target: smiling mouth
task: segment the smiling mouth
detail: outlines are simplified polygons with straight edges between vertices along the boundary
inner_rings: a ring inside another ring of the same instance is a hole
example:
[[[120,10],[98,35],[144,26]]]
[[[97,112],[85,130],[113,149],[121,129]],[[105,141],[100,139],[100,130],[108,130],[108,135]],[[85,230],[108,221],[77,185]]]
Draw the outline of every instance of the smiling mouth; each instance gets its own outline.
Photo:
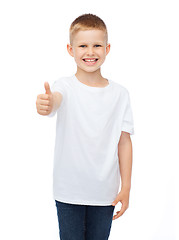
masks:
[[[99,60],[96,58],[86,58],[82,60],[85,62],[90,62],[88,63],[93,62],[97,62]]]

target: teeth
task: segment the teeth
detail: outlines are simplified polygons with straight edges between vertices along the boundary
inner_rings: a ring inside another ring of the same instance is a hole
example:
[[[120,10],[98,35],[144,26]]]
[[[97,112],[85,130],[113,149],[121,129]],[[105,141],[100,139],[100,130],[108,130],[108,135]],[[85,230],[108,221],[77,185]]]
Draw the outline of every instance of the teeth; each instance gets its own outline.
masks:
[[[89,62],[93,62],[97,60],[95,59],[92,60],[91,58],[90,60],[84,59],[84,61]]]

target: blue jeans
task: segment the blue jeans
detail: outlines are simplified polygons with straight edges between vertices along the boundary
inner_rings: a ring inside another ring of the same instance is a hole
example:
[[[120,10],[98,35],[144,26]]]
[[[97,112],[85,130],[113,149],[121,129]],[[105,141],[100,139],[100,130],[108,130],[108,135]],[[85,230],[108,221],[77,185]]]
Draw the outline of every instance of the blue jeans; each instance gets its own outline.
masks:
[[[60,240],[107,240],[109,236],[111,228],[114,209],[116,207],[111,205],[107,206],[97,206],[85,205],[71,204],[62,202],[55,200],[56,204],[58,220]]]

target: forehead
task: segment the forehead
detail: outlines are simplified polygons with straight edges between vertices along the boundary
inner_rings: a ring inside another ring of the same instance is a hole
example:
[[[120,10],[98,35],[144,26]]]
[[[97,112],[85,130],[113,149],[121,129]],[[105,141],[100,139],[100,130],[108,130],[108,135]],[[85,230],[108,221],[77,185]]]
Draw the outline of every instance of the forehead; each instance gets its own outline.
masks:
[[[95,30],[83,30],[83,31],[81,30],[75,34],[73,41],[77,43],[84,42],[88,42],[88,43],[96,41],[103,43],[106,40],[105,33],[103,30],[99,30],[93,29]]]

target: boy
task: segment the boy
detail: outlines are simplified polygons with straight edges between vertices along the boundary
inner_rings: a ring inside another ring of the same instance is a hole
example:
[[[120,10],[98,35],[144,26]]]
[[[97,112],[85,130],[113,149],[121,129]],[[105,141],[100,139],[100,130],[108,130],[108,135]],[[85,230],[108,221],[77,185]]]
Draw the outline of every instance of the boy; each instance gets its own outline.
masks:
[[[75,75],[61,78],[54,82],[51,88],[46,81],[45,86],[46,93],[37,96],[36,107],[39,114],[53,117],[57,111],[56,134],[56,138],[54,158],[53,184],[54,198],[56,203],[59,225],[59,232],[62,239],[83,240],[85,235],[87,240],[103,240],[108,239],[111,227],[112,220],[119,218],[129,206],[129,196],[131,184],[132,156],[132,143],[129,135],[134,133],[133,119],[128,90],[121,85],[109,79],[102,77],[101,72],[101,66],[110,50],[110,46],[106,26],[102,19],[92,14],[83,14],[74,20],[70,27],[70,44],[67,44],[68,53],[73,57],[77,65],[77,71]],[[120,201],[122,204],[121,210],[113,217],[114,206]],[[118,194],[120,179],[121,175],[121,190]]]

